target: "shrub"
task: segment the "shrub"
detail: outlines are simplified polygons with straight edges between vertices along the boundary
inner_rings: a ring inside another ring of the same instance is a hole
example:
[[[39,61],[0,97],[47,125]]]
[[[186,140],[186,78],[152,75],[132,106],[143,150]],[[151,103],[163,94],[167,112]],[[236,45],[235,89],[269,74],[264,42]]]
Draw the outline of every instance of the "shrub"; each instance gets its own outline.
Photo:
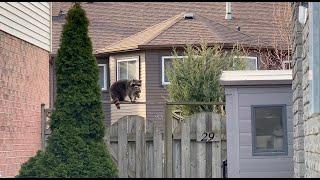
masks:
[[[75,3],[66,16],[67,21],[63,28],[60,48],[58,51],[56,61],[57,83],[57,98],[55,104],[55,110],[52,115],[50,126],[52,133],[48,141],[48,145],[45,152],[38,151],[35,157],[30,158],[22,167],[17,177],[117,177],[117,170],[114,164],[103,140],[105,129],[103,123],[103,115],[100,90],[98,83],[98,66],[95,58],[92,54],[92,44],[88,34],[88,28],[89,22],[84,11],[81,7],[79,3]]]
[[[166,72],[171,83],[167,87],[169,94],[170,101],[181,102],[217,102],[224,101],[224,94],[222,86],[219,85],[219,80],[222,70],[233,70],[244,69],[245,63],[240,59],[234,57],[243,55],[239,45],[235,45],[232,50],[223,50],[221,45],[214,45],[210,48],[203,42],[200,47],[189,45],[186,46],[184,50],[183,56],[187,56],[183,60],[175,58],[173,59],[172,68],[168,69]],[[214,109],[211,105],[186,105],[179,108],[182,110],[183,115],[189,115],[197,112],[218,110],[218,108]],[[175,49],[174,55],[176,58],[177,54]]]

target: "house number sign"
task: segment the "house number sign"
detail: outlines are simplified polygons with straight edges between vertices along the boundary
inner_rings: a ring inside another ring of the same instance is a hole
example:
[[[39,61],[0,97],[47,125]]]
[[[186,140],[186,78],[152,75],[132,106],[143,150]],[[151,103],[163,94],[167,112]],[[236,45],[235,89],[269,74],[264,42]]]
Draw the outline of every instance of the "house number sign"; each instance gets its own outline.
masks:
[[[201,136],[197,139],[198,143],[199,141],[202,142],[206,142],[204,143],[209,142],[220,141],[220,138],[216,136],[218,135],[213,132],[203,132]]]

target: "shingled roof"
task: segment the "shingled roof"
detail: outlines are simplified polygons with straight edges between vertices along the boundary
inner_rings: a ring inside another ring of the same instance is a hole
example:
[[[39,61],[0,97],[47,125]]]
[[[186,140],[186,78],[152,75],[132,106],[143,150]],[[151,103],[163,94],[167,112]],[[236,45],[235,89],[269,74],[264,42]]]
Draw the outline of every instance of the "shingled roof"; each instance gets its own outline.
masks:
[[[132,50],[149,47],[169,47],[182,45],[189,44],[198,44],[202,42],[205,42],[209,44],[217,43],[224,44],[231,44],[238,43],[244,45],[257,45],[256,39],[235,29],[225,26],[224,25],[210,20],[200,15],[196,14],[183,12],[164,21],[146,29],[140,32],[104,48],[95,51],[95,53],[109,53],[121,51],[125,51]],[[192,19],[184,18],[184,14],[192,14]]]
[[[276,7],[283,6],[283,2],[232,2],[232,13],[233,19],[229,21],[224,19],[225,13],[225,2],[95,2],[93,3],[82,3],[83,8],[85,9],[90,22],[89,31],[89,35],[93,43],[93,48],[95,51],[109,48],[113,46],[114,50],[123,48],[123,45],[133,48],[137,48],[137,45],[143,45],[154,46],[166,44],[177,44],[190,43],[198,41],[201,35],[207,42],[211,39],[217,41],[222,40],[232,42],[235,40],[257,42],[258,37],[261,41],[268,43],[278,36],[276,29],[277,25],[274,23],[272,13]],[[62,26],[65,23],[64,16],[58,16],[60,10],[67,12],[73,3],[69,2],[54,2],[52,11],[53,17],[53,54],[55,54],[59,45]],[[196,18],[192,20],[184,20],[182,14],[186,12],[193,12]],[[240,26],[240,32],[237,32],[237,26]],[[152,32],[146,36],[146,31]]]

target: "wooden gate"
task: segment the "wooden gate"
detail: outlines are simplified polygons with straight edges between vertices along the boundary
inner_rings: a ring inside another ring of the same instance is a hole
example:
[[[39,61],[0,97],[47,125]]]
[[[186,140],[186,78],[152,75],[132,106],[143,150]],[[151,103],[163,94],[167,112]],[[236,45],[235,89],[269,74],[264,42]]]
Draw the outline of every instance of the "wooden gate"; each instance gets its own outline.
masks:
[[[156,124],[149,121],[146,123],[144,118],[136,115],[132,115],[123,117],[107,129],[106,139],[107,146],[111,155],[113,156],[114,160],[118,164],[119,176],[120,178],[135,177],[159,177],[157,178],[163,177],[163,139],[162,134],[160,130]]]
[[[126,116],[120,119],[107,129],[106,140],[109,151],[113,157],[118,166],[119,173],[119,177],[151,177],[155,178],[168,177],[222,177],[222,160],[225,155],[225,133],[224,118],[217,114],[213,113],[199,113],[180,121],[171,120],[172,128],[165,128],[164,133],[159,130],[158,124],[139,116]],[[164,138],[164,134],[168,132],[170,138]]]
[[[207,112],[202,112],[187,118],[180,122],[170,124],[167,119],[166,128],[166,134],[165,144],[166,148],[165,159],[165,171],[166,177],[198,178],[211,177],[222,177],[222,161],[226,156],[226,149],[225,118],[218,114]]]

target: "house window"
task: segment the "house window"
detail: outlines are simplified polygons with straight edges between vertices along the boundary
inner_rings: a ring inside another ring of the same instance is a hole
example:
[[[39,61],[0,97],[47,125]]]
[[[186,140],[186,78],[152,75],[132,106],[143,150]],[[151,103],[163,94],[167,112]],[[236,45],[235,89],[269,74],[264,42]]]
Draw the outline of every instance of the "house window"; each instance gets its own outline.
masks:
[[[128,79],[139,79],[139,65],[138,58],[129,58],[131,59],[127,59],[119,60],[117,62],[117,80]]]
[[[107,90],[107,75],[106,68],[106,64],[98,64],[99,70],[99,84],[102,90]]]
[[[274,155],[287,155],[287,149],[288,145],[287,145],[286,114],[286,105],[272,105],[268,106],[251,106],[252,116],[252,140],[253,156]]]
[[[234,57],[237,58],[244,59],[246,63],[245,68],[245,70],[258,70],[258,66],[257,57],[249,56],[240,56],[238,57]]]
[[[292,66],[291,61],[282,61],[282,69],[287,70],[293,69],[292,68]]]
[[[174,58],[181,59],[185,58],[187,56],[162,56],[162,85],[166,85],[170,83],[167,75],[166,72],[168,69],[172,68],[172,62]]]

